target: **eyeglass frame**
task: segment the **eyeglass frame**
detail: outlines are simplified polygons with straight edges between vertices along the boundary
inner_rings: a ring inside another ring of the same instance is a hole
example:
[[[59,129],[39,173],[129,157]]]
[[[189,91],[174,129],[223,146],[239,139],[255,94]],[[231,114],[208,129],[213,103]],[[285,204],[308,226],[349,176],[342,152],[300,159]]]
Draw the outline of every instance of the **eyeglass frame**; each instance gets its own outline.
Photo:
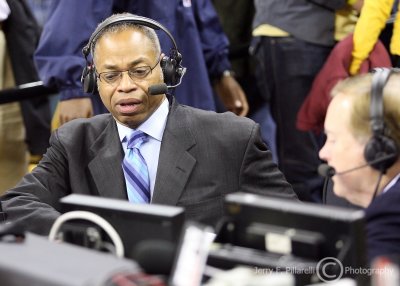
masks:
[[[119,84],[122,79],[122,76],[124,72],[128,72],[128,74],[129,78],[133,81],[137,80],[141,80],[145,79],[148,75],[152,73],[152,72],[157,66],[160,63],[161,59],[161,55],[160,55],[156,64],[152,67],[148,65],[141,66],[120,71],[122,70],[108,71],[99,73],[96,71],[95,73],[97,78],[102,82],[106,84],[114,86],[115,85]],[[131,71],[137,71],[135,70],[142,68],[146,68],[150,68],[150,69],[148,73],[147,73],[142,77],[137,77],[132,75]],[[118,76],[114,82],[109,82],[102,77],[102,75],[106,74],[110,74],[113,73],[118,73]]]

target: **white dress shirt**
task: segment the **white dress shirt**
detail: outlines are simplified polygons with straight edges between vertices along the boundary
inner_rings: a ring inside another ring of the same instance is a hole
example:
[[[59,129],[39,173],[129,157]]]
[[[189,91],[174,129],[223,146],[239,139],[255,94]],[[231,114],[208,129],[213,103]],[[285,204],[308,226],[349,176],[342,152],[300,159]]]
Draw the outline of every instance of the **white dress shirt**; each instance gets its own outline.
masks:
[[[384,193],[390,189],[391,187],[395,185],[400,178],[400,174],[397,174],[384,188],[382,192],[383,193]]]
[[[11,12],[9,7],[6,1],[7,0],[0,0],[0,22],[6,20]]]
[[[169,103],[167,99],[164,99],[160,106],[154,112],[151,116],[136,129],[132,129],[116,121],[119,135],[120,139],[124,152],[128,151],[127,150],[127,139],[134,131],[139,130],[149,135],[149,141],[144,144],[140,146],[140,151],[147,164],[150,179],[150,183],[151,199],[153,196],[154,188],[156,177],[158,165],[161,143],[166,124],[167,118],[169,111]]]

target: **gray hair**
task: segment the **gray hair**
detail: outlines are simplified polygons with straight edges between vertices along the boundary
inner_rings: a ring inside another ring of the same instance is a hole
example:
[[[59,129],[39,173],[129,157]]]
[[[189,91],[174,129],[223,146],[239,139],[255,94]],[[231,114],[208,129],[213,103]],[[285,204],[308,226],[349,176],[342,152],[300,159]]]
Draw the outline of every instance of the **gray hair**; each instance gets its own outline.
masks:
[[[99,39],[106,34],[110,34],[130,29],[138,31],[142,33],[149,39],[156,54],[159,55],[161,54],[161,49],[159,39],[156,33],[152,28],[135,23],[128,21],[115,22],[115,23],[109,25],[104,28],[93,38],[91,46],[91,53],[94,59],[94,53],[96,45]],[[117,18],[124,14],[114,14],[102,22],[98,26],[102,25],[106,21],[112,21],[113,18]],[[124,13],[128,15],[130,13]]]

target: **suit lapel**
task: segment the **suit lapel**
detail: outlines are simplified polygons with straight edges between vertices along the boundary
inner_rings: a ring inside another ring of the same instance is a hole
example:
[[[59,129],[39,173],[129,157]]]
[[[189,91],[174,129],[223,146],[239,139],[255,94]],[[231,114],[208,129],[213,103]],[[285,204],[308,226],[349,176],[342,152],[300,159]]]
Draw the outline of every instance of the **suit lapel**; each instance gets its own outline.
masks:
[[[123,153],[117,130],[116,124],[113,118],[110,116],[109,122],[104,130],[90,148],[93,158],[89,164],[88,167],[96,185],[100,196],[124,199],[127,199],[124,177],[121,165],[123,157]]]
[[[191,147],[195,145],[195,141],[190,131],[189,124],[190,116],[186,113],[189,113],[181,107],[173,100],[162,141],[155,186],[152,201],[152,203],[156,203],[172,205],[176,205],[190,175],[197,161],[188,151]]]

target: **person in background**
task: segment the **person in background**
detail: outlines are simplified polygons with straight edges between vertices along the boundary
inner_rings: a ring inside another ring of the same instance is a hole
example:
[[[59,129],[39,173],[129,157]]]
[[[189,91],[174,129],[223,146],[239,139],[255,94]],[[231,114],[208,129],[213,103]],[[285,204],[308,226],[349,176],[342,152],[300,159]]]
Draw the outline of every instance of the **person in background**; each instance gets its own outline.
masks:
[[[223,202],[226,194],[239,191],[287,198],[297,200],[296,195],[272,159],[271,153],[261,138],[259,125],[249,119],[237,116],[229,112],[222,114],[181,105],[173,96],[167,96],[158,89],[160,94],[149,91],[161,85],[169,70],[162,70],[160,62],[173,59],[166,59],[154,30],[143,24],[153,20],[125,13],[112,15],[98,26],[86,47],[93,57],[93,74],[101,99],[111,114],[103,114],[87,119],[72,120],[54,131],[50,140],[50,147],[42,160],[32,172],[26,175],[18,185],[5,193],[1,200],[9,221],[24,229],[47,235],[54,220],[59,216],[61,209],[59,200],[64,196],[75,193],[122,199],[135,203],[148,203],[184,206],[187,219],[213,225],[223,217]]]
[[[336,11],[335,16],[335,30],[334,37],[337,42],[341,41],[349,35],[353,33],[356,23],[357,23],[359,14],[364,0],[348,0],[345,7]]]
[[[352,53],[352,61],[349,68],[350,75],[354,75],[358,73],[362,64],[368,57],[374,48],[378,40],[381,33],[384,29],[392,13],[393,9],[397,10],[399,3],[395,0],[364,0],[364,3],[361,9],[361,13],[354,30],[353,41],[354,45]],[[400,14],[396,13],[394,21],[393,31],[390,42],[390,52],[394,59],[392,64],[397,67],[399,64],[398,60],[400,55]]]
[[[303,132],[296,129],[296,117],[299,109],[310,89],[314,78],[321,68],[335,43],[334,35],[335,11],[342,8],[346,5],[347,0],[254,0],[256,11],[253,23],[253,50],[257,60],[259,75],[262,79],[264,86],[261,90],[270,101],[271,111],[276,124],[276,142],[279,166],[301,200],[321,203],[322,197],[323,179],[318,175],[317,170],[319,163],[318,152],[321,141],[310,132]]]
[[[254,2],[246,0],[212,0],[225,33],[229,40],[229,57],[234,75],[236,79],[244,90],[249,104],[249,112],[247,116],[260,124],[263,139],[268,145],[273,155],[274,161],[277,162],[276,139],[276,127],[270,111],[269,103],[262,89],[265,80],[256,75],[260,74],[256,71],[255,58],[250,52],[250,46],[252,38],[252,23],[255,12]]]
[[[37,46],[39,39],[41,30],[28,5],[23,1],[12,1],[7,1],[10,8],[11,12],[8,18],[3,24],[3,30],[5,34],[8,52],[16,86],[39,81],[39,75],[34,63],[33,54]],[[30,163],[34,164],[39,161],[49,145],[51,114],[49,100],[47,97],[35,97],[28,100],[19,101],[23,118],[25,129],[25,139],[28,149],[30,157]]]
[[[185,0],[175,1],[167,5],[161,1],[129,1],[117,0],[111,1],[81,0],[55,0],[51,15],[44,27],[43,34],[35,54],[35,60],[42,80],[46,86],[56,86],[60,93],[59,113],[60,125],[74,118],[84,118],[107,111],[98,96],[92,96],[82,91],[80,79],[85,62],[81,55],[82,44],[86,42],[97,23],[113,13],[120,12],[130,12],[157,20],[170,30],[176,41],[179,48],[189,61],[185,64],[187,68],[185,79],[180,86],[169,90],[183,104],[207,110],[216,110],[216,105],[213,92],[216,92],[225,109],[243,116],[248,113],[248,104],[243,91],[230,72],[231,68],[228,58],[228,41],[223,32],[214,9],[210,0]],[[167,37],[161,33],[160,38],[163,49],[167,52],[171,46]]]
[[[25,0],[25,1],[31,10],[38,24],[42,29],[43,27],[50,15],[52,5],[55,0]]]
[[[332,91],[333,98],[329,105],[325,122],[326,142],[318,155],[337,171],[333,178],[333,190],[336,195],[344,198],[354,204],[365,208],[367,228],[367,240],[368,256],[370,261],[381,255],[400,255],[400,166],[399,152],[400,144],[400,114],[399,110],[400,102],[400,74],[388,69],[380,69],[374,75],[368,74],[360,75],[349,78],[339,83]]]
[[[0,105],[0,180],[0,194],[4,193],[5,191],[13,186],[23,177],[27,170],[27,148],[25,142],[25,128],[23,122],[20,105],[17,101]],[[3,29],[0,29],[0,89],[11,88],[15,86],[13,73],[7,48],[5,35]],[[0,16],[1,26],[4,25],[4,21],[9,17],[11,11],[9,6],[5,0],[0,1]]]
[[[31,99],[0,105],[0,194],[16,184],[28,170],[28,162],[36,164],[47,150],[50,133],[50,108],[48,98],[40,97],[35,97]],[[33,60],[33,53],[36,47],[40,34],[40,29],[28,7],[24,1],[9,1],[1,0],[0,4],[1,14],[1,50],[0,54],[1,62],[1,80],[0,89],[6,89],[39,81],[38,75]]]
[[[25,0],[36,20],[41,29],[43,29],[44,24],[45,24],[49,17],[52,11],[52,6],[54,1],[56,0]],[[54,118],[53,116],[57,105],[59,100],[59,98],[58,94],[53,94],[49,96],[50,106],[52,118]],[[52,129],[54,129],[53,127],[52,125]],[[53,121],[52,124],[53,126]]]

